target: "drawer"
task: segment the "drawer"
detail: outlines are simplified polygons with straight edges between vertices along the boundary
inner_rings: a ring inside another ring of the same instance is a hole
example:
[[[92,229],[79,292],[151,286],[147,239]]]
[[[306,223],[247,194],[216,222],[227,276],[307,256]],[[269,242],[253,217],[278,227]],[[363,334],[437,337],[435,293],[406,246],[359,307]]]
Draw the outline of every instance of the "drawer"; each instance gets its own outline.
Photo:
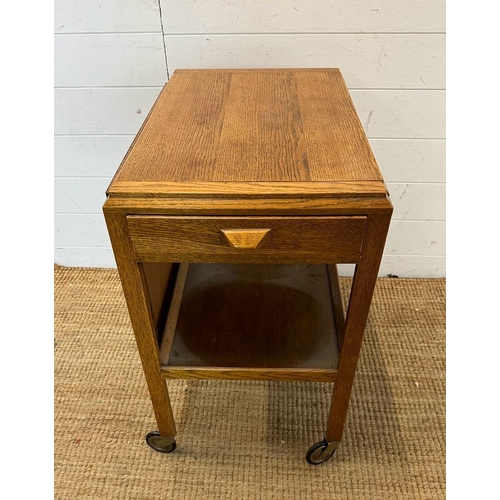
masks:
[[[362,216],[342,217],[233,217],[139,216],[127,216],[127,221],[132,245],[138,261],[151,262],[161,262],[268,263],[355,263],[359,260],[367,218]]]

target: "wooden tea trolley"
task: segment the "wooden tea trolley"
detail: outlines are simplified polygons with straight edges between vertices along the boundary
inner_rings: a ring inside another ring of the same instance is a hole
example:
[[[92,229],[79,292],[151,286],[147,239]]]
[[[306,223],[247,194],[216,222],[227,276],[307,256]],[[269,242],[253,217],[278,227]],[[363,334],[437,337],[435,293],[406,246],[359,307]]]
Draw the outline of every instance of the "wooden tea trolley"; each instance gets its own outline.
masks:
[[[362,340],[392,211],[388,193],[339,69],[281,69],[277,70],[177,70],[159,96],[110,185],[103,209],[159,430],[148,433],[147,443],[159,452],[174,451],[176,430],[165,379],[234,379],[335,382],[325,438],[311,447],[305,457],[313,465],[329,460],[340,443]],[[356,263],[346,317],[340,294],[337,263]]]

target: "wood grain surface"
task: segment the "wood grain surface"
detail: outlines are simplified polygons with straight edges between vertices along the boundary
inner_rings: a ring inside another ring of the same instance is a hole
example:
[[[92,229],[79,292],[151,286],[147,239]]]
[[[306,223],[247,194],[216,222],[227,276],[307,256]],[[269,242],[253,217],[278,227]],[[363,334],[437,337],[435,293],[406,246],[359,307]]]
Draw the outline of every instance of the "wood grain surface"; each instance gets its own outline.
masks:
[[[272,265],[190,264],[179,309],[174,307],[175,327],[173,342],[168,335],[161,348],[162,374],[165,378],[226,378],[334,381],[338,359],[338,347],[327,265]]]
[[[147,285],[147,290],[150,298],[152,314],[156,325],[159,325],[164,309],[164,300],[172,273],[172,263],[150,263],[144,262],[142,265],[145,281]]]
[[[331,264],[327,266],[329,276],[334,316],[339,345],[340,350],[341,349],[344,341],[345,325],[345,311],[342,299],[339,278],[338,269],[336,264]]]
[[[117,180],[113,182],[110,192],[114,195],[129,197],[136,197],[150,195],[157,197],[176,198],[194,196],[198,198],[214,197],[243,199],[248,198],[305,198],[327,198],[343,196],[358,196],[385,197],[388,193],[387,189],[383,182],[374,181],[310,182],[305,181],[291,182],[258,182],[254,181],[246,182],[145,182],[122,181]]]
[[[128,216],[127,221],[131,240],[137,260],[148,262],[211,262],[256,263],[264,262],[279,264],[292,263],[357,262],[361,253],[366,217],[175,217],[153,216]],[[240,230],[242,229],[269,229],[263,237],[257,248],[237,248],[228,242],[223,230]]]
[[[118,183],[156,183],[157,189],[161,189],[161,183],[222,182],[301,182],[320,181],[346,183],[347,193],[351,182],[373,182],[380,191],[383,180],[339,69],[285,70],[177,70],[164,88],[122,164],[108,191],[112,196],[120,191]],[[128,185],[126,191],[135,191]]]
[[[151,301],[146,275],[142,264],[136,264],[128,233],[125,216],[117,214],[105,213],[105,218],[113,248],[136,341],[158,426],[160,433],[164,436],[174,436],[176,431],[168,389],[160,373],[160,354],[155,321],[153,314],[152,306],[157,300]]]
[[[219,196],[207,197],[190,196],[186,197],[153,197],[149,196],[137,197],[117,197],[111,196],[106,199],[105,210],[109,212],[143,214],[188,215],[204,214],[209,215],[342,215],[365,215],[386,210],[392,210],[392,206],[388,197],[352,196],[340,197],[325,196],[316,198],[308,196],[288,197],[285,195],[265,197],[225,198]],[[82,224],[88,224],[89,217],[85,218],[81,216],[77,221]],[[69,219],[67,224],[74,228],[74,219]]]
[[[341,440],[362,339],[392,212],[389,195],[340,72],[335,69],[283,70],[178,70],[162,91],[136,137],[109,188],[104,210],[161,435],[172,435],[175,430],[166,386],[159,381],[172,378],[250,379],[335,381],[325,439],[337,442]],[[147,277],[155,268],[143,262],[184,263],[174,290],[160,348],[155,337],[154,322],[162,301],[150,296],[163,288]],[[357,263],[346,317],[340,294],[336,263]]]
[[[247,380],[292,381],[329,382],[335,382],[337,379],[337,369],[308,368],[261,368],[257,367],[251,368],[226,368],[222,367],[214,368],[207,367],[175,366],[167,366],[163,365],[161,369],[161,376],[165,379],[187,379],[210,380]]]
[[[325,438],[328,442],[339,442],[342,437],[348,409],[349,402],[368,315],[377,278],[377,272],[379,268],[391,215],[390,213],[382,213],[368,218],[362,256],[355,270],[343,333],[342,345],[338,368],[338,378],[333,391]]]

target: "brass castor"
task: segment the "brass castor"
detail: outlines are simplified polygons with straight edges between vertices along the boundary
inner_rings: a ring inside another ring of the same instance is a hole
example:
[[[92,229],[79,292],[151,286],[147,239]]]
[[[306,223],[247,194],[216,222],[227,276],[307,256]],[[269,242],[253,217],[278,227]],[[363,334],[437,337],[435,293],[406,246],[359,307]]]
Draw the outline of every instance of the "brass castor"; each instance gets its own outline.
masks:
[[[149,446],[156,451],[164,453],[169,453],[173,452],[176,448],[176,443],[174,437],[170,436],[162,437],[158,431],[150,431],[146,436],[146,441]]]
[[[315,444],[310,447],[306,454],[306,458],[307,462],[313,465],[318,465],[325,462],[331,458],[335,453],[336,449],[339,444],[338,442],[329,442],[324,439],[323,440]]]

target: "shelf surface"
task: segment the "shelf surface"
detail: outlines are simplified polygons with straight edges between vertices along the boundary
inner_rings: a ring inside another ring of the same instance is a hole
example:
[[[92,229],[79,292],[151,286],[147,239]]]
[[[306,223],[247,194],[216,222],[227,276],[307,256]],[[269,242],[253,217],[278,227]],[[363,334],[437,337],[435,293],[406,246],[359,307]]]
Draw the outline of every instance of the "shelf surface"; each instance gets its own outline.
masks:
[[[178,288],[178,296],[183,295],[176,308],[174,298],[170,313],[171,345],[167,350],[162,346],[162,372],[166,378],[233,378],[309,380],[335,380],[338,361],[338,344],[333,311],[330,281],[327,265],[274,265],[192,264],[178,277],[186,282]],[[164,341],[170,335],[166,331]]]

